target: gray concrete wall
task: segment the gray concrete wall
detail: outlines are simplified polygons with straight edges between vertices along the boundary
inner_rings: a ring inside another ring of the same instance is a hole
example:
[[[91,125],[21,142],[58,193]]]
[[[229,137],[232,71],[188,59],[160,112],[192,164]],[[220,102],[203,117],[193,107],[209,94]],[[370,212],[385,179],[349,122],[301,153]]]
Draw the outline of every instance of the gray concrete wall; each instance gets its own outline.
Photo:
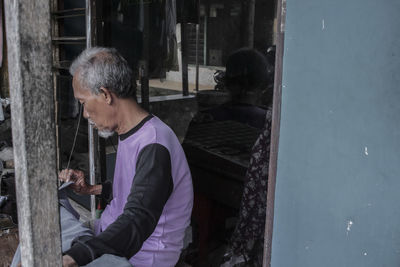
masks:
[[[282,107],[275,205],[275,213],[272,246],[272,266],[320,267],[347,266],[355,267],[400,266],[400,178],[400,52],[400,2],[396,0],[307,0],[303,1],[287,1],[287,8],[283,71]]]

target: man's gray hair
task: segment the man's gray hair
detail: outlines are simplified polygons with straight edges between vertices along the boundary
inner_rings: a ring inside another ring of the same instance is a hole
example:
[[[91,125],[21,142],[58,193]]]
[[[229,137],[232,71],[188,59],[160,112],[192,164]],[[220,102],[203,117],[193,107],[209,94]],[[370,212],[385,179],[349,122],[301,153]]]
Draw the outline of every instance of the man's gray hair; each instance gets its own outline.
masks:
[[[70,70],[71,75],[75,75],[84,87],[90,90],[97,95],[100,91],[100,87],[106,88],[117,95],[117,97],[124,98],[136,98],[136,82],[133,80],[132,71],[127,62],[117,51],[115,48],[93,47],[84,50],[72,63]]]

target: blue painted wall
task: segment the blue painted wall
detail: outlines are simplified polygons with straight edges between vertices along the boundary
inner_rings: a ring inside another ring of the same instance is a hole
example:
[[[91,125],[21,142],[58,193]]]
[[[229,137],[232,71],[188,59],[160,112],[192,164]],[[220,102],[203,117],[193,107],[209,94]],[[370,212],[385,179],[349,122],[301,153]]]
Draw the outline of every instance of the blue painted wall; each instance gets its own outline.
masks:
[[[279,147],[271,267],[313,267],[348,266],[355,267],[400,266],[400,0],[288,0],[286,22],[280,139]]]

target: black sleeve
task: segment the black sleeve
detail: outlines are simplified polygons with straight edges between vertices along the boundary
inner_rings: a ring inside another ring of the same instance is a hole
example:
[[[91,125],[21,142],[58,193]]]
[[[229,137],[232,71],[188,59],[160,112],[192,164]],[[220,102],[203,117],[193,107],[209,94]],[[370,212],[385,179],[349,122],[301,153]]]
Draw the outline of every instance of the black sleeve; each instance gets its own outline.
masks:
[[[165,147],[159,144],[150,144],[140,151],[136,165],[136,172],[127,201],[122,215],[103,232],[95,237],[82,236],[77,238],[73,241],[72,246],[65,254],[69,255],[76,261],[78,265],[84,265],[104,254],[112,254],[125,257],[129,259],[140,250],[144,241],[152,234],[157,224],[163,210],[165,204],[172,192],[173,186],[173,182],[171,172],[171,162],[169,152]]]
[[[100,196],[108,205],[112,199],[112,182],[108,180],[107,180],[101,184],[102,186],[102,191]]]

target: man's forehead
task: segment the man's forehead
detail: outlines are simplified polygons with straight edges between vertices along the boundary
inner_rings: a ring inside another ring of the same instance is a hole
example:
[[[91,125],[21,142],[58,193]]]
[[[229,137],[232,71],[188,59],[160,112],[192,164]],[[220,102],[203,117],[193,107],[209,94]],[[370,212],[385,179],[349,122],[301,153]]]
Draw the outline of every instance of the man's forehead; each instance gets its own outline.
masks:
[[[83,88],[82,83],[77,76],[77,74],[76,73],[73,77],[73,81],[72,82],[74,94],[75,98],[79,99],[87,97],[91,95],[91,94],[90,90],[85,90],[87,89]]]

